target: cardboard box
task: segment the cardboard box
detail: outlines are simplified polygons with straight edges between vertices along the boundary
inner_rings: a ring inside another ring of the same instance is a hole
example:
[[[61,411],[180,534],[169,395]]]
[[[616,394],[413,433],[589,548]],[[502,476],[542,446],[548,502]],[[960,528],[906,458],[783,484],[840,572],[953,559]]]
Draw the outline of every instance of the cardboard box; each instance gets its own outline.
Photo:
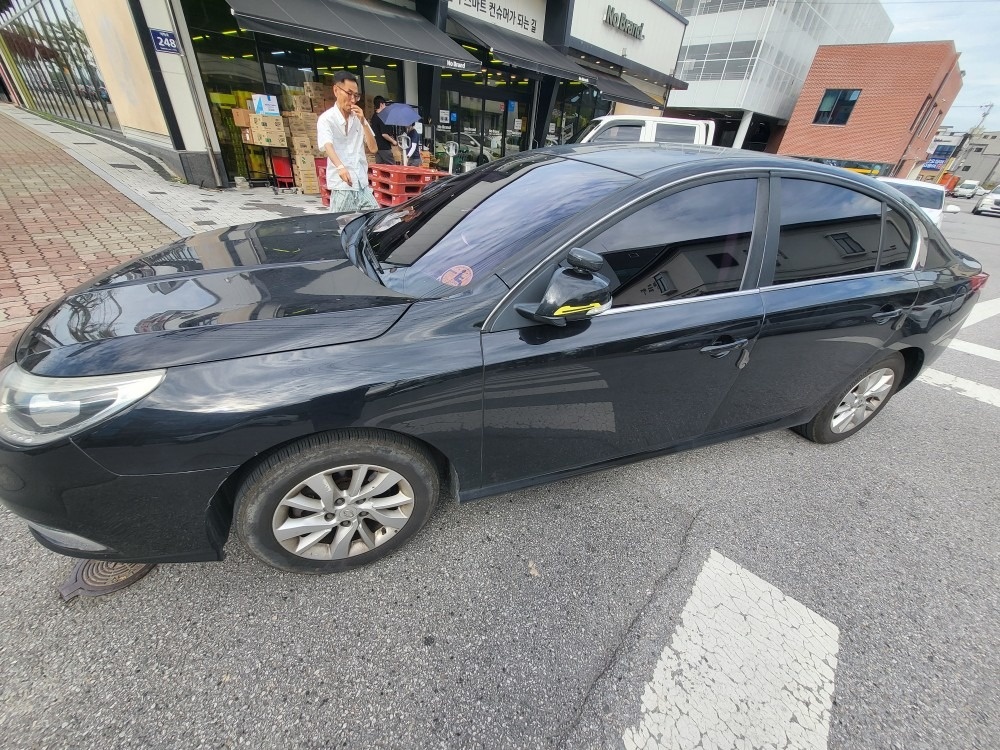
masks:
[[[249,110],[237,108],[233,108],[231,111],[234,123],[237,127],[244,128],[250,127],[250,114]]]
[[[311,98],[317,98],[321,99],[326,97],[332,95],[332,86],[330,85],[318,82],[306,82],[303,87],[305,95]]]
[[[291,97],[294,110],[305,112],[311,112],[313,108],[312,99],[306,95],[294,95]]]
[[[269,116],[250,114],[250,129],[255,144],[270,147],[287,147],[288,142],[285,130],[284,118],[280,116]]]
[[[293,135],[290,140],[291,147],[294,152],[305,154],[316,150],[315,137],[311,137],[302,135]]]

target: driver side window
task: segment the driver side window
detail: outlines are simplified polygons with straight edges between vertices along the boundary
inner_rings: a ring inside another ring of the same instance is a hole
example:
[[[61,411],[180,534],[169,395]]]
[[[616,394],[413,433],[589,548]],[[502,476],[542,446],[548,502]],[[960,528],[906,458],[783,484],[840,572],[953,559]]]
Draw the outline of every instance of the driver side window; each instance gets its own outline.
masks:
[[[613,307],[617,308],[734,291],[740,288],[749,252],[756,211],[757,178],[748,178],[704,184],[668,195],[632,213],[586,243],[585,248],[603,256],[605,263],[600,273],[612,282]]]

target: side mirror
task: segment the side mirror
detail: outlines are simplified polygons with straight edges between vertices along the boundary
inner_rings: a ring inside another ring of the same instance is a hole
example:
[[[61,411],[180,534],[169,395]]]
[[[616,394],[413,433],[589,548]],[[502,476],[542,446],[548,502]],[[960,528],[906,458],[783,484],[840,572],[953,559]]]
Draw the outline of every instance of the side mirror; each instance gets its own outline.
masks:
[[[541,302],[537,305],[523,304],[514,306],[518,313],[531,320],[557,326],[565,326],[567,322],[590,318],[610,308],[611,304],[610,281],[595,272],[603,266],[603,257],[581,248],[575,248],[567,255],[568,266],[561,266],[553,273]]]
[[[958,205],[950,204],[945,207],[945,213],[952,214],[961,213],[961,209]]]

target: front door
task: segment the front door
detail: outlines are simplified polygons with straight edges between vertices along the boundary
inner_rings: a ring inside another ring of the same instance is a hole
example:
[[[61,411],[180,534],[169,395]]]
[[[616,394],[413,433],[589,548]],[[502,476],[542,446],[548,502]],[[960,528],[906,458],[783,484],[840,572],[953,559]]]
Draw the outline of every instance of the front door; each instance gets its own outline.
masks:
[[[484,333],[484,484],[502,484],[676,446],[704,434],[736,379],[762,326],[763,307],[759,292],[742,288],[752,248],[758,246],[755,229],[757,178],[711,182],[656,198],[582,240],[580,245],[605,257],[603,273],[612,283],[614,308],[600,316],[561,328],[508,318],[506,326]],[[522,295],[541,296],[535,289]]]

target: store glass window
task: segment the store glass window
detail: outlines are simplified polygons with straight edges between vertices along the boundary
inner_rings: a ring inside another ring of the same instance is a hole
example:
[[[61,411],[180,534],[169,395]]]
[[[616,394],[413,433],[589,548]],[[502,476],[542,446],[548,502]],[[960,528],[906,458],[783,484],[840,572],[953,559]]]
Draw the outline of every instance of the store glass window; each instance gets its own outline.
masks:
[[[87,38],[72,0],[42,0],[24,4],[24,12],[0,26],[0,54],[6,59],[8,70],[17,71],[15,81],[29,107],[54,116],[108,129],[119,129],[118,123]]]
[[[219,142],[222,157],[230,177],[238,175],[249,177],[253,174],[267,171],[263,149],[248,148],[243,142],[243,131],[234,123],[232,109],[245,109],[253,94],[265,92],[262,68],[259,61],[254,41],[236,30],[226,28],[216,32],[192,27],[190,32],[213,122]],[[229,25],[235,25],[230,16]]]
[[[598,89],[575,81],[561,81],[557,95],[556,104],[550,115],[545,145],[550,145],[570,143],[593,119],[607,114],[611,111],[612,103],[601,96]]]

